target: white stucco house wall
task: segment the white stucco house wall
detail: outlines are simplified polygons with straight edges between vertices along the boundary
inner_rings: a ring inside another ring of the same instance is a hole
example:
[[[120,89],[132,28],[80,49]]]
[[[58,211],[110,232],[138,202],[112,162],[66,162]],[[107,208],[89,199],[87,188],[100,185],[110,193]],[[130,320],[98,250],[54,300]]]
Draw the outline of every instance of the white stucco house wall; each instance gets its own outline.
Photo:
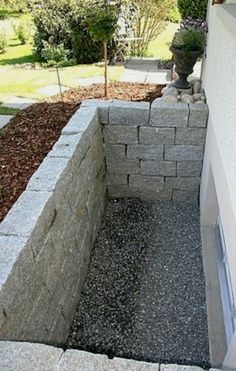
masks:
[[[206,276],[210,345],[212,362],[213,366],[230,370],[236,370],[236,310],[235,306],[236,300],[236,70],[236,0],[226,0],[223,4],[213,5],[211,0],[208,7],[208,20],[209,30],[207,47],[203,65],[202,76],[203,84],[206,94],[209,107],[209,114],[208,129],[200,198],[204,264]]]

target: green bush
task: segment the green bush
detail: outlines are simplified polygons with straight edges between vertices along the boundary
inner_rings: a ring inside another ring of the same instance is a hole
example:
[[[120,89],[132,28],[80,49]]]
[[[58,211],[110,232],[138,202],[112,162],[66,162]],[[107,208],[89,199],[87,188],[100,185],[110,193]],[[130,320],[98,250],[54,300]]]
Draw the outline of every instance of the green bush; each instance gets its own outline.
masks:
[[[7,46],[7,42],[6,33],[2,30],[0,30],[0,53],[4,53],[6,50]]]
[[[177,5],[174,5],[172,9],[171,7],[169,14],[167,18],[167,20],[173,23],[179,23],[181,20],[181,16],[178,8]]]
[[[206,19],[207,9],[208,0],[178,0],[178,5],[180,13],[183,19],[184,18],[191,17],[195,19]]]
[[[54,62],[54,64],[57,64],[59,62],[66,61],[68,60],[67,56],[68,58],[69,51],[65,49],[63,44],[53,45],[52,45],[46,41],[44,41],[44,46],[42,50],[42,55],[43,59],[47,62]]]
[[[13,23],[12,22],[12,26],[16,36],[22,44],[27,44],[28,40],[29,41],[31,34],[31,23],[29,19],[20,19],[19,22]]]
[[[83,0],[41,0],[40,7],[36,7],[33,13],[33,18],[36,30],[34,37],[34,43],[36,52],[39,56],[43,57],[44,42],[48,42],[49,36],[54,36],[57,45],[63,44],[64,49],[69,51],[68,52],[67,58],[75,58],[78,63],[90,63],[99,61],[101,59],[102,51],[101,43],[94,42],[88,30],[88,25],[86,22],[85,6]]]
[[[172,44],[174,47],[182,50],[187,52],[188,51],[203,51],[205,47],[206,43],[206,35],[202,31],[195,29],[192,28],[188,29],[182,29],[175,34]]]

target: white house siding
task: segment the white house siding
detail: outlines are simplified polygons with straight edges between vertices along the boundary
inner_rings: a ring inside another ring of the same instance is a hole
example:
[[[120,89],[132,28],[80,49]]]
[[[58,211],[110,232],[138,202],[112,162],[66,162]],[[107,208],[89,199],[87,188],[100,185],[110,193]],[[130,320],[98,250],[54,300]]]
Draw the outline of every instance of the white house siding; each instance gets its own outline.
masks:
[[[232,0],[222,5],[209,5],[208,19],[209,29],[207,50],[203,70],[202,76],[210,112],[209,117],[205,157],[201,188],[201,195],[200,199],[201,207],[201,221],[203,227],[210,227],[216,224],[218,215],[220,212],[224,232],[233,291],[234,298],[236,303],[236,73],[235,69],[236,65],[236,34],[233,30],[231,17],[231,25],[226,19],[227,9],[233,10],[232,15],[236,9],[236,0]],[[236,370],[236,335],[228,347],[228,352],[223,366]],[[236,15],[235,17],[235,30],[236,32]]]

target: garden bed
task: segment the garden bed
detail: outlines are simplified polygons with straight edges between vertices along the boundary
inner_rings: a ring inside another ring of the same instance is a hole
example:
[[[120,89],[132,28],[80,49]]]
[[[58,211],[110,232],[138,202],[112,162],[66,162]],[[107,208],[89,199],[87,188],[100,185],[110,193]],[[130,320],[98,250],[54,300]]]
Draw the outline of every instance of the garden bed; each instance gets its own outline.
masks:
[[[0,166],[1,170],[0,179],[0,222],[2,221],[12,206],[24,190],[30,178],[58,139],[62,129],[79,107],[82,100],[84,99],[103,98],[103,84],[99,84],[86,88],[74,89],[64,93],[64,101],[63,103],[60,96],[53,97],[44,102],[34,105],[26,109],[17,115],[4,130],[0,130]],[[119,99],[137,101],[146,101],[151,102],[156,98],[161,96],[161,90],[163,86],[147,84],[119,83],[110,84],[109,99]]]

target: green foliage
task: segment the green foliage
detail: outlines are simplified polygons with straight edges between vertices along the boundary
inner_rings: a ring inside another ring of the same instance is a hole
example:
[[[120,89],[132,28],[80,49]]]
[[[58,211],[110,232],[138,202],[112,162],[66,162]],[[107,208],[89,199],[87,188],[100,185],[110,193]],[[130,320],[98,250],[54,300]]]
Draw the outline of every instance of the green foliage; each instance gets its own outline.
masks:
[[[40,6],[33,11],[33,17],[36,30],[34,38],[34,43],[37,55],[42,56],[44,45],[44,41],[48,42],[49,36],[54,36],[57,45],[62,44],[67,51],[68,49],[68,58],[75,58],[78,63],[88,63],[97,62],[101,56],[101,44],[93,41],[88,29],[86,10],[87,1],[77,0],[40,0]]]
[[[42,50],[42,56],[44,59],[48,64],[48,66],[52,66],[57,64],[58,62],[67,61],[67,57],[69,53],[69,51],[65,49],[63,44],[53,45],[52,45],[46,41],[43,41],[44,46]]]
[[[27,44],[28,40],[29,41],[31,34],[31,30],[32,26],[30,20],[28,19],[20,19],[20,21],[16,23],[12,23],[12,26],[16,36],[20,41],[22,45]]]
[[[5,10],[5,13],[6,17],[9,11],[9,13],[16,12],[27,12],[28,8],[28,0],[0,0],[0,9],[4,12]]]
[[[6,51],[7,45],[7,40],[6,33],[4,31],[0,29],[0,53],[4,53]]]
[[[191,17],[195,19],[206,19],[207,9],[208,0],[178,0],[178,5],[180,13],[183,19],[184,18]]]
[[[94,40],[103,42],[107,42],[106,43],[112,39],[117,28],[118,16],[118,7],[111,5],[104,5],[104,2],[100,3],[95,2],[92,7],[89,11],[88,20],[89,31]]]
[[[203,51],[205,47],[206,43],[206,37],[205,33],[204,33],[199,30],[191,28],[192,29],[182,29],[175,34],[172,44],[174,47],[180,49],[184,51]]]
[[[181,17],[177,4],[173,4],[175,5],[171,8],[167,17],[167,20],[173,23],[180,23],[181,19]]]

